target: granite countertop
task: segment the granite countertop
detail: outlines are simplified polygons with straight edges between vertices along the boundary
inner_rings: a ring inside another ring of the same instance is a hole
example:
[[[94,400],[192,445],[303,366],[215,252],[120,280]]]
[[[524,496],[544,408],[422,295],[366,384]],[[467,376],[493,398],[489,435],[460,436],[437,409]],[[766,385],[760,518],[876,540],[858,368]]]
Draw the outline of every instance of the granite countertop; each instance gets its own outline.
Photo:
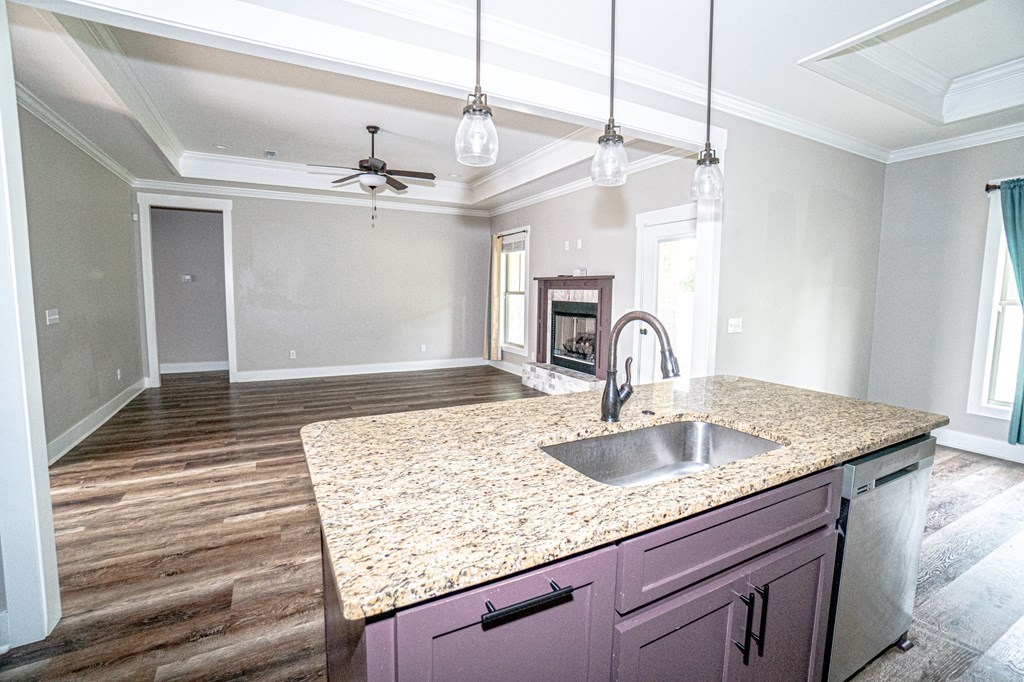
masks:
[[[600,422],[600,391],[314,423],[302,428],[304,447],[345,619],[358,620],[501,577],[612,542],[780,484],[946,425],[949,419],[939,415],[738,377],[720,376],[640,386],[623,408],[619,424]],[[765,454],[649,486],[621,488],[595,482],[543,453],[540,446],[679,420],[704,420],[781,442],[786,446]]]

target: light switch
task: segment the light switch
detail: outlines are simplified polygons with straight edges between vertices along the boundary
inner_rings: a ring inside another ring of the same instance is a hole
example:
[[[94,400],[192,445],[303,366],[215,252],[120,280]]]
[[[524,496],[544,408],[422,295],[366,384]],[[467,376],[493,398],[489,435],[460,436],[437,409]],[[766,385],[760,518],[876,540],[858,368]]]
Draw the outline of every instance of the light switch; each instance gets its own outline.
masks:
[[[56,324],[60,321],[58,309],[48,309],[45,311],[46,319],[46,325],[48,326]]]
[[[582,240],[581,238],[577,240],[577,249],[581,249],[582,247]]]
[[[728,333],[742,333],[742,318],[728,318],[728,325],[727,329]]]

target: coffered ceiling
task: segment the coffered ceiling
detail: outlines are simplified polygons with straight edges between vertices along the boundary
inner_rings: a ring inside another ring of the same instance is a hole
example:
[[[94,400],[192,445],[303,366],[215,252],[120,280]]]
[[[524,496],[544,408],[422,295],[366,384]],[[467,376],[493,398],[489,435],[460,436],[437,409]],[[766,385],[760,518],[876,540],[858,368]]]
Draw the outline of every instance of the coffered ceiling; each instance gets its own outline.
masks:
[[[454,162],[453,140],[465,94],[473,87],[473,0],[177,0],[31,0],[9,8],[20,102],[140,186],[171,182],[302,191],[366,201],[358,182],[332,191],[333,172],[312,173],[306,163],[352,165],[369,154],[367,124],[380,125],[377,154],[393,167],[435,172],[436,182],[413,182],[403,194],[382,193],[381,199],[492,213],[504,205],[586,183],[587,163],[607,112],[608,8],[591,0],[484,2],[483,86],[495,108],[501,143],[498,165],[483,169],[466,168]],[[716,5],[714,108],[885,162],[1024,135],[1024,7],[1019,0],[873,0],[842,4],[800,0],[778,3],[734,0]],[[619,0],[616,118],[630,142],[630,161],[640,169],[689,155],[702,144],[707,5],[703,0]],[[728,132],[715,126],[711,137],[728,162]]]

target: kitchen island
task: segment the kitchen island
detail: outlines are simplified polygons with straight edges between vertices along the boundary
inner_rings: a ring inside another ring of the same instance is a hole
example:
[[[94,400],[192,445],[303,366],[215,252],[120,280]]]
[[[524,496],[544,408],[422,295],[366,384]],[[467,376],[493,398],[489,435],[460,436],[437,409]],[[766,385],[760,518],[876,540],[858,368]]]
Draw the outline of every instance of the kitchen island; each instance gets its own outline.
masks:
[[[335,610],[347,632],[358,633],[364,622],[381,622],[396,611],[615,543],[828,469],[850,459],[922,435],[948,422],[938,415],[737,377],[720,376],[687,381],[675,380],[639,387],[615,424],[599,421],[600,394],[593,392],[316,423],[303,428],[302,435],[321,520],[329,612]],[[782,443],[784,447],[754,457],[648,486],[624,489],[595,482],[540,451],[541,446],[683,420],[707,421]]]

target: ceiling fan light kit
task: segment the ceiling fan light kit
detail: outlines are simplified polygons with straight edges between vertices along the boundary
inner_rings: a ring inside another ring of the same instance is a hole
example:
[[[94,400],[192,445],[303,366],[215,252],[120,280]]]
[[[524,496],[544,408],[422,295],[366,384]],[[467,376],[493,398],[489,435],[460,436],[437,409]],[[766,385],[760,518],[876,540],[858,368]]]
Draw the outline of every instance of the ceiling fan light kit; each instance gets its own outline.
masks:
[[[715,151],[711,146],[710,136],[712,63],[714,0],[710,0],[709,28],[707,96],[706,121],[706,143],[698,158],[696,167],[691,185],[691,197],[695,199],[718,199],[722,197],[724,192],[724,176],[720,167]]]
[[[611,0],[611,50],[609,118],[603,133],[598,140],[598,150],[592,160],[591,167],[591,178],[594,184],[601,186],[619,186],[625,184],[628,173],[628,160],[624,147],[624,139],[614,121],[615,48],[615,20],[616,0]]]
[[[487,102],[487,96],[482,93],[480,82],[481,48],[481,0],[476,1],[476,83],[474,92],[467,97],[467,104],[463,110],[463,117],[458,128],[455,139],[456,156],[459,163],[469,166],[480,167],[493,165],[496,161],[499,147],[497,132],[493,122],[492,111]]]

